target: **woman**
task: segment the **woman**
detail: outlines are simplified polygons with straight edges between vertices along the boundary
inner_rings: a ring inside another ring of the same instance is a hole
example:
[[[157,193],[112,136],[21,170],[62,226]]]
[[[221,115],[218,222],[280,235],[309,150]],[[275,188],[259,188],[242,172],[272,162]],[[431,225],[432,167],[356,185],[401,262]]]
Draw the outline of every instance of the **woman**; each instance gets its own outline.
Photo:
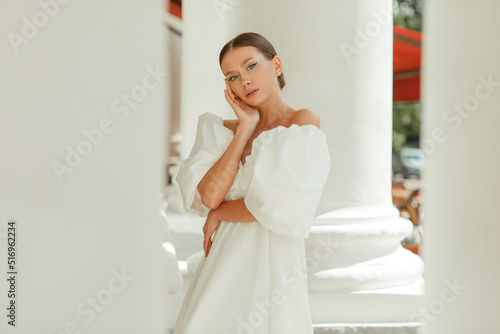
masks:
[[[308,297],[304,239],[308,237],[313,219],[330,169],[330,158],[325,135],[319,128],[321,119],[309,109],[295,110],[283,101],[281,91],[285,84],[281,61],[271,43],[258,33],[243,33],[228,42],[220,52],[219,61],[226,85],[225,97],[237,116],[235,120],[226,120],[208,111],[199,116],[196,139],[189,157],[180,164],[176,180],[179,185],[185,210],[207,218],[203,230],[205,256],[200,261],[189,286],[174,329],[173,334],[226,334],[239,333],[280,334],[304,334],[313,333]]]

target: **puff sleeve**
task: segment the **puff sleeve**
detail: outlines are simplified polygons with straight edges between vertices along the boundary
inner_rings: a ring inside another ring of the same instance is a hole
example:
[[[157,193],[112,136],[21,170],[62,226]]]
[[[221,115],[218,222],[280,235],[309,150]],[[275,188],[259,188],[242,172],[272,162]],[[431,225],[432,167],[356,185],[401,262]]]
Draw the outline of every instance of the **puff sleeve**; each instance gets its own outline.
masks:
[[[246,206],[260,224],[272,231],[291,238],[305,238],[309,236],[312,224],[330,169],[331,161],[325,133],[314,125],[301,125],[294,124],[288,128],[281,126],[264,132],[253,141],[252,148],[252,153],[248,156],[245,164],[250,164],[249,168],[253,168],[252,175],[244,200]]]
[[[234,137],[234,133],[223,125],[223,120],[221,117],[209,112],[206,112],[199,116],[195,141],[191,151],[188,157],[180,163],[177,175],[175,179],[179,186],[180,191],[184,208],[186,211],[204,217],[208,215],[210,209],[201,202],[201,198],[197,188],[201,180],[211,167],[218,161],[229,145]]]

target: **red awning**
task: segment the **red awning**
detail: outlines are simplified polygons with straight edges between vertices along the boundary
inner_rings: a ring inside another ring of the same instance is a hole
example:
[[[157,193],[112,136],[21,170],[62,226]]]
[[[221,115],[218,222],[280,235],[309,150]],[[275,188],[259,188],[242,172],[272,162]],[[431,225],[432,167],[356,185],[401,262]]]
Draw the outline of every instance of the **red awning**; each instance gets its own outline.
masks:
[[[170,0],[167,2],[168,6],[167,11],[173,15],[178,17],[182,19],[182,0]]]
[[[421,42],[422,36],[421,32],[401,27],[394,25],[393,54],[393,102],[415,102],[420,100],[420,78],[421,56]]]

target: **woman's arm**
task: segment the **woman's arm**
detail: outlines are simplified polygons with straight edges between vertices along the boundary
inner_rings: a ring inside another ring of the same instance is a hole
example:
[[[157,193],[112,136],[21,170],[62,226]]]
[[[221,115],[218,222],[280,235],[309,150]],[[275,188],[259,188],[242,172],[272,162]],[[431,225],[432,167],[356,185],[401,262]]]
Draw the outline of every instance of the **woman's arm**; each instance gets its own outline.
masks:
[[[211,238],[221,221],[236,222],[257,222],[256,218],[247,210],[243,197],[241,199],[223,202],[215,209],[210,210],[205,223],[203,227],[204,239],[203,247],[205,252],[205,256],[207,256],[210,250],[212,243]]]
[[[215,209],[213,213],[215,218],[220,221],[237,222],[256,222],[257,220],[247,208],[244,202],[243,198],[237,200],[227,201],[222,202],[217,209]]]
[[[202,203],[209,208],[214,209],[218,207],[224,199],[232,184],[239,167],[240,160],[246,145],[254,130],[253,127],[237,126],[234,138],[220,158],[208,171],[199,183],[198,188]]]

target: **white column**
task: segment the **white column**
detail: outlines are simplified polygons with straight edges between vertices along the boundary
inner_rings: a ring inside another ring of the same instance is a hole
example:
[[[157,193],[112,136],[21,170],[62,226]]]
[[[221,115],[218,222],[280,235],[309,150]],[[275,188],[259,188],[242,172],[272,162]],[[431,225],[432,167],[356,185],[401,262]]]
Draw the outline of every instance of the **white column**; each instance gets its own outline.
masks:
[[[1,333],[165,333],[165,288],[167,277],[164,265],[165,253],[160,246],[164,238],[157,198],[164,183],[165,84],[166,78],[163,48],[162,0],[104,1],[29,1],[3,0],[0,5],[0,89],[1,93],[0,112],[0,256],[2,263],[2,278],[0,284],[2,311]],[[10,270],[17,271],[16,294],[17,326],[7,324],[8,289],[7,270],[7,222],[12,219],[17,221],[16,266]]]
[[[415,317],[424,322],[426,334],[449,333],[500,333],[500,290],[498,286],[500,279],[499,242],[500,228],[497,210],[499,205],[500,169],[499,145],[500,141],[500,45],[498,41],[500,2],[487,0],[457,1],[428,1],[425,8],[423,88],[424,114],[422,143],[427,160],[423,183],[426,237],[422,253],[426,261],[427,299]]]
[[[412,231],[411,221],[400,218],[398,210],[392,205],[391,190],[392,80],[392,4],[390,0],[322,1],[307,3],[300,1],[280,0],[270,1],[238,1],[225,15],[227,40],[242,32],[251,31],[261,33],[272,42],[283,62],[286,86],[283,92],[286,101],[296,109],[307,107],[321,115],[321,127],[326,133],[332,158],[332,168],[323,196],[310,237],[306,241],[309,291],[313,321],[317,323],[348,322],[352,323],[383,322],[406,322],[415,306],[415,297],[422,293],[421,284],[423,265],[421,258],[401,247],[400,241]]]

